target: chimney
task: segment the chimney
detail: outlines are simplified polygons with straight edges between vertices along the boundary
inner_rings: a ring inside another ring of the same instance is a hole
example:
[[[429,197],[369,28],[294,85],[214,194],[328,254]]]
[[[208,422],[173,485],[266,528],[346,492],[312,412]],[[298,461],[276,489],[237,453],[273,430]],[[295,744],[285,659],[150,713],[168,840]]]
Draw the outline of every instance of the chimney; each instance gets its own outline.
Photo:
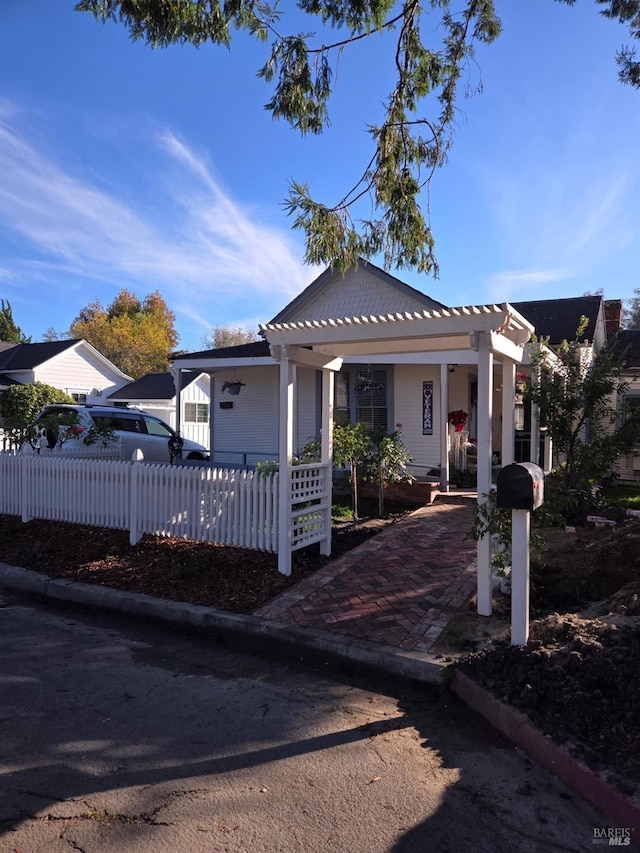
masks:
[[[615,336],[621,328],[622,318],[622,299],[616,299],[614,300],[604,300],[604,308],[607,338]]]

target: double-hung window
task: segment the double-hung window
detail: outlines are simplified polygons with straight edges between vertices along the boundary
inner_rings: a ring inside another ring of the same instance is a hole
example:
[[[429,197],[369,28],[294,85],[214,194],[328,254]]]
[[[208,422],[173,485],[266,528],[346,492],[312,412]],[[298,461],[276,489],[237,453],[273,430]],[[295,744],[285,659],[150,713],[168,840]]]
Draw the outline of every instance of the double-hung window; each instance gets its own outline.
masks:
[[[194,423],[208,423],[208,404],[188,402],[184,406],[184,418],[185,422]]]

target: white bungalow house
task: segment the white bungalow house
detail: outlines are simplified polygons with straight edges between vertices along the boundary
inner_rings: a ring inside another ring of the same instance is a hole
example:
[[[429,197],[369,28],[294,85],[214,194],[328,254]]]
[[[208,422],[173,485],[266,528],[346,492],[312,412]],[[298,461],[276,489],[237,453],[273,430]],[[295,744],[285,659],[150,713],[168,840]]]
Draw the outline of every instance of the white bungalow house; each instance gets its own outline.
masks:
[[[413,474],[425,478],[430,470],[439,469],[444,488],[448,479],[447,467],[464,468],[473,462],[464,452],[464,439],[478,440],[478,362],[476,350],[392,353],[382,344],[377,352],[343,357],[342,369],[335,376],[334,422],[360,422],[390,431],[399,429],[413,459]],[[266,331],[264,340],[249,344],[176,356],[171,363],[176,375],[193,369],[209,373],[211,380],[210,445],[212,464],[251,466],[262,459],[278,459],[279,405],[277,394],[278,368]],[[270,321],[269,326],[294,322],[314,323],[333,318],[355,318],[442,311],[447,307],[367,262],[345,276],[328,269]],[[582,314],[589,318],[588,335],[598,351],[607,338],[603,300],[600,295],[575,298],[512,303],[511,307],[526,319],[539,336],[549,337],[550,347],[574,336]],[[294,453],[300,450],[309,439],[320,436],[321,403],[320,372],[313,368],[298,368],[294,423]],[[531,433],[537,431],[530,410],[516,394],[510,404],[515,423],[514,457],[518,462],[532,459]],[[503,462],[501,414],[492,420],[491,451],[494,462]],[[499,361],[493,365],[492,411],[502,412],[502,367]],[[458,410],[468,414],[460,437],[441,415]],[[550,448],[542,440],[536,460],[550,468]],[[243,383],[234,397],[221,388],[235,379]],[[526,350],[519,370],[528,374],[530,363]],[[360,390],[368,383],[373,387],[373,394]]]
[[[177,424],[176,409],[176,393],[173,374],[169,373],[148,374],[126,385],[107,396],[106,403],[110,405],[123,405],[144,410],[159,417],[175,429]],[[182,373],[181,408],[181,434],[186,438],[208,447],[210,438],[209,412],[210,408],[209,374],[195,371]]]
[[[211,463],[238,463],[268,457],[279,460],[279,570],[290,574],[291,547],[304,540],[299,528],[310,515],[306,505],[313,486],[301,479],[306,472],[293,468],[293,456],[311,436],[321,437],[322,458],[313,477],[320,482],[316,537],[323,553],[330,553],[331,455],[333,420],[350,419],[401,430],[417,471],[439,470],[442,487],[447,488],[452,439],[448,413],[452,410],[474,411],[479,501],[486,501],[490,489],[494,434],[492,420],[496,373],[502,389],[502,432],[499,453],[503,464],[513,460],[516,364],[522,363],[533,326],[509,304],[470,306],[449,309],[365,261],[344,276],[329,268],[261,330],[265,340],[254,344],[175,356],[171,363],[180,396],[184,370],[196,370],[211,374]],[[491,613],[490,542],[483,540],[478,547],[478,609],[481,614]],[[227,392],[234,381],[240,393],[232,396]]]

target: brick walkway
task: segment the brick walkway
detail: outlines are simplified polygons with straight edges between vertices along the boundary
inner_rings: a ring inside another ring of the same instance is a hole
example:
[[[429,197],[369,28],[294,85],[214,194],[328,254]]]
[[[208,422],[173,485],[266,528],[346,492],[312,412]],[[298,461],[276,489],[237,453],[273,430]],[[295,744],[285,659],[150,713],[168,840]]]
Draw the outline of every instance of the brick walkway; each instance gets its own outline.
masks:
[[[429,651],[453,615],[466,604],[476,588],[476,543],[467,536],[473,522],[473,503],[458,504],[437,502],[412,513],[404,519],[288,590],[253,614],[284,623],[332,631],[369,641],[395,646],[405,650]]]

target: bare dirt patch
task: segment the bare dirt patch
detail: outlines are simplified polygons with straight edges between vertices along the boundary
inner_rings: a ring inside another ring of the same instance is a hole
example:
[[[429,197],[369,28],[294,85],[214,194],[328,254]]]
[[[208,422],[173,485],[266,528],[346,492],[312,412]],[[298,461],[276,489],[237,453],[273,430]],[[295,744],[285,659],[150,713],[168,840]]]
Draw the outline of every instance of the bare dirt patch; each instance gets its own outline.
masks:
[[[565,746],[588,765],[605,773],[624,793],[640,792],[640,579],[640,522],[629,519],[615,528],[578,528],[576,534],[557,530],[544,531],[547,546],[539,561],[532,564],[530,643],[525,647],[511,647],[509,636],[510,602],[508,596],[496,596],[494,616],[486,620],[469,611],[455,619],[439,646],[445,660],[454,662],[477,682],[499,698],[527,714],[540,730]]]

